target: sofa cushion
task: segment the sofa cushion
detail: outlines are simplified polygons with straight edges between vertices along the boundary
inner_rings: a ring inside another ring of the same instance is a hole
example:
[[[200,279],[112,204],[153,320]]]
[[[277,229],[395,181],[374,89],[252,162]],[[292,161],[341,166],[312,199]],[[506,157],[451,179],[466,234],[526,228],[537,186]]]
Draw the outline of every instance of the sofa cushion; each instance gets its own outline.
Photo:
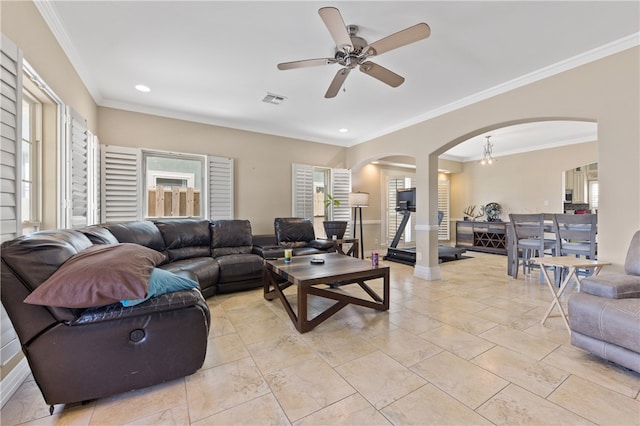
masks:
[[[315,239],[315,233],[313,228],[313,224],[308,218],[276,218],[274,221],[274,229],[279,245],[290,246],[289,243],[308,242]]]
[[[198,282],[159,268],[154,268],[149,278],[147,294],[144,298],[122,300],[121,303],[124,306],[135,306],[153,297],[154,297],[173,292],[184,290],[189,290],[198,287]]]
[[[640,276],[630,275],[618,273],[610,273],[601,275],[586,277],[581,280],[580,289],[581,292],[591,294],[596,296],[615,299],[630,298],[640,298]]]
[[[336,243],[335,241],[331,240],[313,240],[309,242],[309,246],[318,249],[325,251],[335,251]]]
[[[84,234],[94,244],[116,244],[119,242],[115,236],[107,229],[102,226],[98,225],[92,225],[87,227],[79,229],[77,230]]]
[[[185,276],[196,280],[198,282],[203,295],[207,297],[214,295],[216,291],[216,287],[219,277],[219,264],[211,257],[207,257],[184,259],[159,266],[161,268],[179,275]]]
[[[154,223],[159,230],[163,238],[170,262],[185,259],[209,256],[211,255],[210,248],[211,238],[209,226],[209,222],[206,220],[187,218],[188,219],[177,219],[155,220]]]
[[[251,225],[249,220],[218,220],[211,222],[211,241],[212,255],[215,257],[237,254],[247,254],[251,253],[252,247],[252,234]]]
[[[163,237],[158,228],[151,221],[136,221],[134,222],[108,224],[102,225],[106,228],[113,234],[120,243],[134,243],[162,252],[166,250]]]
[[[241,281],[259,278],[262,276],[263,270],[263,259],[259,255],[253,254],[234,254],[230,255],[217,257],[215,259],[219,266],[220,272],[219,284],[223,284],[237,281]]]
[[[300,256],[318,254],[322,253],[326,253],[326,251],[314,248],[310,246],[306,246],[302,247],[299,247],[293,248],[292,252],[293,256]]]
[[[66,262],[43,283],[39,286],[25,299],[25,303],[49,306],[76,308],[86,308],[107,305],[121,300],[142,298],[147,295],[149,277],[153,268],[164,260],[164,255],[156,251],[137,244],[124,244],[113,245],[94,245],[75,255]]]

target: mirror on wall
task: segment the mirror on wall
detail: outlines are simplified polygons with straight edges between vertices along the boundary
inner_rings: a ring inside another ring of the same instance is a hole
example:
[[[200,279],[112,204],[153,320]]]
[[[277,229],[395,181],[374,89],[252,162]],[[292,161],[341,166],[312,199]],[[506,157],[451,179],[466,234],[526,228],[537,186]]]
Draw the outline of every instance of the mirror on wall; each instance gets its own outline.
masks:
[[[565,213],[596,213],[598,206],[598,197],[599,193],[598,178],[598,163],[592,163],[564,171],[564,209]]]

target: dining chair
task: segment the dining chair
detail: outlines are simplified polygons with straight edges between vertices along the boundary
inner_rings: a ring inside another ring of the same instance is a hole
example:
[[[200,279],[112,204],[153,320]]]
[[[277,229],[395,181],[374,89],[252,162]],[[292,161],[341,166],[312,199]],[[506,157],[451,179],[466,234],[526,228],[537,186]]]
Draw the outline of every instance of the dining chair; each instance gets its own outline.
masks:
[[[543,257],[547,251],[555,256],[556,242],[554,239],[549,239],[545,238],[544,219],[544,213],[538,214],[508,214],[513,227],[515,251],[514,259],[513,277],[517,279],[519,266],[522,264],[524,274],[530,273],[532,268],[539,267],[529,260],[533,257]]]
[[[597,255],[597,244],[596,240],[597,230],[597,215],[593,214],[555,214],[553,218],[554,226],[554,230],[556,237],[556,251],[558,256],[574,255],[575,256],[595,260]],[[580,276],[589,276],[593,273],[593,269],[579,269],[576,273]],[[560,280],[566,271],[560,271]]]
[[[589,259],[595,259],[597,252],[597,244],[596,240],[597,228],[597,215],[593,214],[555,214],[553,218],[556,237],[556,248],[558,256],[571,255],[578,257],[583,256]]]

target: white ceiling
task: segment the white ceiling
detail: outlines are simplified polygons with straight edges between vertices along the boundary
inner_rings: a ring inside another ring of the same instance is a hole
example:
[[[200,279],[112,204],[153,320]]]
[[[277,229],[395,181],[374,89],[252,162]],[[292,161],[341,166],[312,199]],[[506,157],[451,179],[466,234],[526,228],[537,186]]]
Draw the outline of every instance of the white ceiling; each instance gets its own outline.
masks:
[[[343,146],[350,146],[584,63],[640,44],[640,1],[497,1],[352,1],[330,2],[300,1],[117,1],[46,1],[36,3],[98,105]],[[279,62],[334,56],[334,42],[318,14],[319,7],[334,6],[340,10],[346,24],[356,24],[369,43],[422,21],[430,24],[431,37],[370,59],[407,78],[403,85],[394,89],[358,71],[351,72],[342,91],[332,100],[323,97],[332,78],[340,67],[336,64],[283,71],[276,69]],[[595,137],[595,125],[577,126],[556,122],[552,127],[531,125],[491,132],[496,155],[504,148],[512,152]],[[466,152],[463,144],[447,153],[451,159],[470,160],[478,156],[484,137],[475,137]],[[280,106],[260,102],[268,92],[287,97]],[[140,93],[133,88],[138,83],[151,87],[150,93]],[[340,128],[349,128],[348,133],[338,133]]]

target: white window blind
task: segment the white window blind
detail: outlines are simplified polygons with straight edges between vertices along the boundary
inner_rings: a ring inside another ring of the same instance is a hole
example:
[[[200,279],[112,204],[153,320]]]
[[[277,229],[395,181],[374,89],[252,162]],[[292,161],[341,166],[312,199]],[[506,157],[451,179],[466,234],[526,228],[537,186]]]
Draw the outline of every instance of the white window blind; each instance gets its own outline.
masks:
[[[313,219],[314,215],[314,166],[292,163],[292,217],[301,217]],[[331,220],[344,220],[349,221],[351,217],[350,208],[348,204],[349,194],[351,191],[351,171],[347,169],[330,169],[330,191],[332,196],[340,201],[340,206],[331,206],[331,210],[330,214]]]
[[[313,183],[313,166],[293,163],[292,166],[292,216],[295,217],[313,218],[313,204],[314,200]]]
[[[87,218],[88,224],[97,224],[100,220],[100,146],[98,138],[89,131],[87,131],[88,149],[88,154],[87,158],[89,167],[87,184],[88,190],[87,194],[88,196],[88,214]]]
[[[142,184],[141,173],[141,149],[112,146],[107,145],[101,147],[101,204],[102,222],[127,222],[141,219],[141,188]]]
[[[209,216],[210,220],[229,219],[234,219],[234,163],[233,159],[220,157],[208,156],[209,192]]]
[[[438,230],[438,239],[446,241],[450,240],[450,182],[447,180],[440,180],[438,183],[438,199],[437,201],[438,211],[443,212],[443,218]]]
[[[0,147],[0,240],[4,241],[12,239],[21,234],[21,175],[21,122],[22,100],[22,53],[3,33],[2,36],[0,67],[0,127],[1,142]]]
[[[89,149],[87,129],[87,125],[86,121],[78,112],[67,106],[66,111],[67,118],[65,123],[66,141],[70,151],[70,156],[69,161],[70,169],[68,172],[70,176],[69,181],[70,185],[67,189],[70,209],[67,216],[71,221],[66,224],[72,228],[79,228],[88,225],[88,198],[89,192],[88,188],[89,170],[88,165]]]
[[[0,242],[13,239],[22,233],[21,199],[21,183],[22,179],[21,166],[21,149],[22,137],[21,133],[22,95],[22,52],[4,34],[0,34],[1,39],[0,50],[0,223]],[[20,344],[12,324],[5,311],[4,307],[0,305],[0,364],[5,365],[20,352]],[[3,381],[0,385],[2,402],[8,400],[15,388],[6,385],[14,368],[7,373],[3,370]]]
[[[347,169],[331,169],[331,189],[333,197],[340,201],[340,206],[332,206],[332,220],[341,221],[347,221],[348,225],[345,235],[352,235],[351,210],[349,203],[349,194],[351,191],[352,186],[351,181],[351,171]]]
[[[593,210],[597,210],[598,208],[599,190],[599,185],[598,181],[594,180],[590,181],[589,182],[589,197],[590,209]]]

